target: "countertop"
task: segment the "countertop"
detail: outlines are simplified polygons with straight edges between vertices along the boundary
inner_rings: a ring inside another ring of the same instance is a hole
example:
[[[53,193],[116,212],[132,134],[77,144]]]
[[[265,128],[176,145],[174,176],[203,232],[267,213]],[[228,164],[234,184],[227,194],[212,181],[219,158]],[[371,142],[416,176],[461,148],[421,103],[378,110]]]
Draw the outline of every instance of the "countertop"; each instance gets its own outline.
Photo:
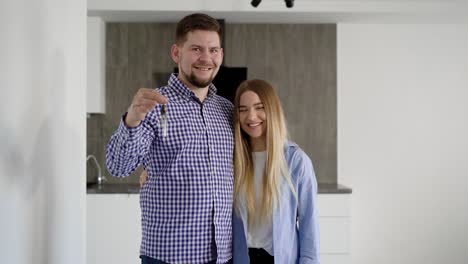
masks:
[[[95,183],[87,183],[87,194],[138,194],[140,190],[139,184],[103,184],[99,185]],[[318,186],[318,194],[348,194],[352,193],[352,189],[339,184],[321,184],[321,182]]]

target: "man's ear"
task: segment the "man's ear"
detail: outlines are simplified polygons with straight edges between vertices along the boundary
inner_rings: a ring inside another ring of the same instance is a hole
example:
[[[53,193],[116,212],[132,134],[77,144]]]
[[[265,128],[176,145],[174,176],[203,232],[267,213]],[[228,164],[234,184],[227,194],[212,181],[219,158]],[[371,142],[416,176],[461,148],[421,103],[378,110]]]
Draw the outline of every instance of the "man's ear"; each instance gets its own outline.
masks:
[[[171,48],[171,56],[173,60],[176,64],[178,64],[180,60],[180,48],[176,45],[178,44],[173,44]]]

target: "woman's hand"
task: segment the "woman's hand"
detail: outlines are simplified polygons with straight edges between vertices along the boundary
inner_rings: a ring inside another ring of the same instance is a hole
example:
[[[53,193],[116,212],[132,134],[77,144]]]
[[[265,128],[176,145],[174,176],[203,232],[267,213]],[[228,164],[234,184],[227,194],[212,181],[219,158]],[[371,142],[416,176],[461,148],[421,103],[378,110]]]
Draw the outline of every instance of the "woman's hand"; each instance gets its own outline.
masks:
[[[139,178],[140,187],[141,189],[146,182],[147,182],[148,178],[148,173],[146,169],[144,169],[141,174]]]

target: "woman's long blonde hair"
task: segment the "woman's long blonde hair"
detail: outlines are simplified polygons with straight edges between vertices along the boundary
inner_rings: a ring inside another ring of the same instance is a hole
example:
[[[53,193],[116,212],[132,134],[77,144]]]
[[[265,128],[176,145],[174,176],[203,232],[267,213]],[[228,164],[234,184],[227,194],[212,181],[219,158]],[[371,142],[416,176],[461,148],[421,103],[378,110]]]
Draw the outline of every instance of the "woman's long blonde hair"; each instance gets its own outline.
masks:
[[[282,179],[286,181],[297,200],[297,195],[291,180],[284,154],[284,149],[288,138],[284,113],[278,96],[272,86],[268,82],[261,80],[255,79],[245,81],[238,87],[235,98],[234,132],[235,136],[234,167],[235,182],[234,191],[234,198],[236,211],[240,209],[240,204],[243,204],[247,210],[249,226],[261,224],[260,220],[266,217],[271,217],[273,210],[277,205],[280,200],[281,194],[280,188]],[[247,91],[251,91],[257,94],[263,105],[266,117],[266,161],[263,174],[262,189],[260,208],[256,208],[256,196],[254,184],[254,166],[252,156],[252,149],[248,135],[241,129],[239,117],[239,109],[240,97]]]

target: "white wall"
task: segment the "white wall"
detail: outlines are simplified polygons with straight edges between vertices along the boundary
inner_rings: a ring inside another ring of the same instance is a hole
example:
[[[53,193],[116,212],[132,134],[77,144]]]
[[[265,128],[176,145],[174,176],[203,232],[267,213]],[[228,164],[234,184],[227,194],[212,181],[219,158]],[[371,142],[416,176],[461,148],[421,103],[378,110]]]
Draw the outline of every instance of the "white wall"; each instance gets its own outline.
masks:
[[[35,263],[46,264],[85,263],[85,175],[86,121],[85,117],[86,73],[86,2],[81,0],[41,0],[37,1],[17,0],[1,0],[0,8],[0,160],[0,263],[18,264]]]
[[[454,264],[466,263],[468,254],[468,147],[468,25],[404,25],[374,24],[362,25],[340,24],[338,30],[338,158],[339,182],[352,187],[352,220],[351,231],[352,263],[359,264],[449,263]]]

